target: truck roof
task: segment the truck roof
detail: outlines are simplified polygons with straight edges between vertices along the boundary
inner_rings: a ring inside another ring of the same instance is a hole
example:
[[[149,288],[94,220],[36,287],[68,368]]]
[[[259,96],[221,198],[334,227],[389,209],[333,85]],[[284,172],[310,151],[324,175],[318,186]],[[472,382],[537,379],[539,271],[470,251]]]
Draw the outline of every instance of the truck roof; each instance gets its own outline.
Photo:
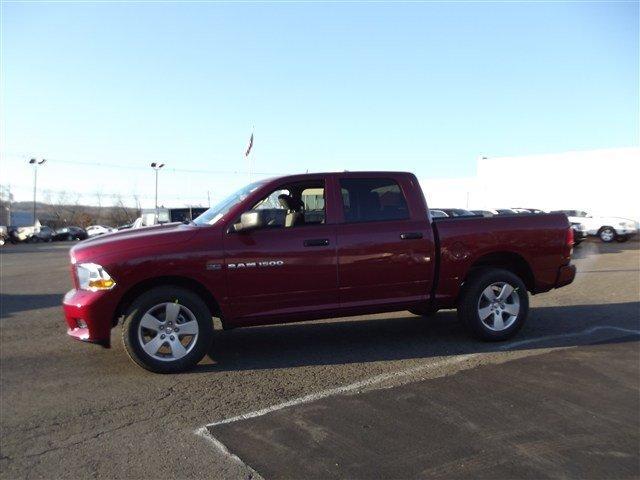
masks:
[[[321,172],[316,172],[296,174],[276,176],[264,179],[258,182],[262,183],[293,178],[297,179],[314,178],[321,176],[355,176],[353,177],[372,176],[376,177],[385,176],[396,176],[403,175],[414,176],[413,172],[401,171],[348,171]]]

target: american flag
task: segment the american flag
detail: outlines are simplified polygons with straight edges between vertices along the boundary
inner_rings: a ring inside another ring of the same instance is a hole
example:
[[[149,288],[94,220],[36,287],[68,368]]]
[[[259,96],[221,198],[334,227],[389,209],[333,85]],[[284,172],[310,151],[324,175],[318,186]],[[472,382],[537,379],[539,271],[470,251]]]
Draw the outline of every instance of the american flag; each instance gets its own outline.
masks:
[[[247,148],[245,153],[245,157],[249,157],[248,156],[253,146],[254,138],[254,136],[253,131],[252,133],[249,140]]]

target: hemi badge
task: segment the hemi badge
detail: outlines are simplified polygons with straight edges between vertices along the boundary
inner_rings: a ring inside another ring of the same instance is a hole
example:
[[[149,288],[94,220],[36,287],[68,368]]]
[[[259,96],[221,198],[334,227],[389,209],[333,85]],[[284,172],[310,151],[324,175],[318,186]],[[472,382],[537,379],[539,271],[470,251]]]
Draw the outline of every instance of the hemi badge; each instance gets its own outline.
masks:
[[[222,265],[218,263],[216,263],[208,262],[206,265],[206,270],[220,270],[222,269]]]

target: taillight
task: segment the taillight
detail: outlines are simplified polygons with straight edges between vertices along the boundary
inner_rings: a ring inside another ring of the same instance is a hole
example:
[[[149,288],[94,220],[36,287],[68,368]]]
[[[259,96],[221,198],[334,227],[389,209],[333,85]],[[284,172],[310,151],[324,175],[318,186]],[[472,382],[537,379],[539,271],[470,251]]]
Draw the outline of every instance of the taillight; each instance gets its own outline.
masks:
[[[574,243],[574,232],[572,228],[571,227],[567,229],[565,246],[566,258],[570,258],[572,254]]]

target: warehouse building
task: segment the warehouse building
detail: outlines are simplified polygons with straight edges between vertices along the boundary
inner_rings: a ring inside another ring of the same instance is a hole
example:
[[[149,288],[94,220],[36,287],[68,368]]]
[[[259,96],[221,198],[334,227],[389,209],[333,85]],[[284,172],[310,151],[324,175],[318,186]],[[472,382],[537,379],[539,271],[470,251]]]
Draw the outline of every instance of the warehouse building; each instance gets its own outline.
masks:
[[[640,176],[640,148],[634,147],[525,156],[503,157],[479,157],[477,165],[477,173],[475,177],[447,179],[420,179],[430,206],[453,207],[476,209],[519,207],[549,210],[564,209],[577,209],[586,211],[595,215],[616,216],[640,220],[639,180]]]

